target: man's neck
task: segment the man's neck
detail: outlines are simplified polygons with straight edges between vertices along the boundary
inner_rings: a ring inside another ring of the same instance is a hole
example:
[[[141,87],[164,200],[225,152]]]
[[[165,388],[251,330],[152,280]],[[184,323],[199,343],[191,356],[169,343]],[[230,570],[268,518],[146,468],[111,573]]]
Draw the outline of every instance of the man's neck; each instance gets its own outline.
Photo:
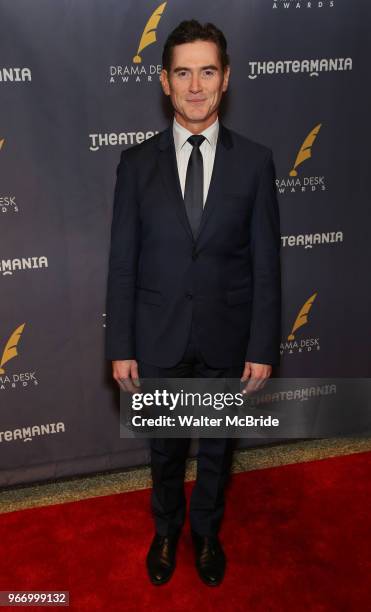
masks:
[[[193,134],[200,134],[214,123],[218,118],[218,114],[214,113],[204,121],[200,122],[190,122],[185,120],[182,116],[175,112],[174,116],[179,125],[180,125],[189,131]]]

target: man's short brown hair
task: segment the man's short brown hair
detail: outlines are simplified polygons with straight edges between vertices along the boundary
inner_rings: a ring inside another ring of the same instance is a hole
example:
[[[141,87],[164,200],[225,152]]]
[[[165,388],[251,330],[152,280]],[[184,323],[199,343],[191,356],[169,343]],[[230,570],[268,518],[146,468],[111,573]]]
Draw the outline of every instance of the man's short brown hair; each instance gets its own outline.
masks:
[[[172,51],[175,46],[200,40],[213,42],[217,45],[220,59],[223,70],[229,65],[229,57],[227,53],[227,41],[222,31],[218,29],[213,23],[200,24],[197,20],[189,20],[187,21],[182,21],[169,35],[165,43],[162,56],[162,65],[165,70],[169,71],[171,66],[172,56]]]

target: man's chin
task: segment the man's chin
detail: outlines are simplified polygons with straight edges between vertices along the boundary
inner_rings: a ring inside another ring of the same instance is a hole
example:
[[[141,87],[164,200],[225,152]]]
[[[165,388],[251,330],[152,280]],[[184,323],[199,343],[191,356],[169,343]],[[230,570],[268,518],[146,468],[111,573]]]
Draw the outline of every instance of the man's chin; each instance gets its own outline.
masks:
[[[192,112],[194,113],[189,113],[186,115],[184,115],[184,117],[188,122],[197,123],[203,122],[205,121],[210,117],[210,113],[204,112]]]

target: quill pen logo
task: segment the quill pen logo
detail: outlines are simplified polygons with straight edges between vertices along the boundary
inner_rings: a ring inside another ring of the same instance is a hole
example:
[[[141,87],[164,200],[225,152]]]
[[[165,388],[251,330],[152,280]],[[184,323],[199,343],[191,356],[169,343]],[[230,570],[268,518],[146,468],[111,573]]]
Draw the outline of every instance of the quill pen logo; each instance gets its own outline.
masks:
[[[117,83],[122,84],[126,84],[133,81],[136,83],[151,83],[154,79],[158,80],[162,69],[161,63],[157,64],[147,64],[143,63],[142,52],[152,45],[157,42],[157,32],[159,23],[164,13],[167,2],[162,2],[152,13],[146,23],[140,38],[136,54],[132,58],[132,64],[122,65],[110,65],[109,70],[110,74],[109,83],[113,84]]]
[[[288,337],[288,340],[294,340],[295,338],[294,332],[308,322],[308,315],[311,309],[315,299],[317,297],[317,293],[314,293],[304,304],[300,310],[296,318],[293,326],[291,332]]]
[[[293,169],[289,173],[290,176],[295,177],[298,175],[296,168],[301,164],[312,156],[312,146],[317,137],[318,134],[323,124],[317,124],[313,129],[308,135],[305,139],[297,155],[294,165]]]
[[[4,349],[2,355],[0,362],[0,375],[5,374],[5,371],[2,366],[10,360],[18,355],[17,348],[18,343],[20,339],[25,326],[25,322],[15,329],[7,341]]]
[[[137,53],[133,58],[133,62],[136,64],[143,62],[140,54],[146,47],[156,42],[156,30],[159,22],[165,9],[167,3],[165,2],[156,8],[147,22],[141,37],[138,48]]]
[[[12,333],[8,339],[2,352],[0,360],[0,392],[6,389],[14,389],[18,387],[26,388],[27,387],[36,386],[39,384],[36,376],[36,371],[28,372],[19,372],[11,374],[7,374],[3,366],[18,356],[18,346],[22,336],[25,327],[25,323],[21,323]]]
[[[302,176],[302,164],[313,157],[313,150],[317,150],[318,137],[323,123],[318,123],[306,136],[298,152],[293,166],[286,177],[276,177],[276,183],[277,189],[279,194],[313,192],[326,191],[326,186],[325,177],[321,175]]]
[[[316,291],[308,298],[300,309],[295,319],[294,323],[288,336],[287,341],[281,342],[280,352],[282,356],[285,353],[292,354],[297,353],[310,352],[314,350],[320,350],[319,338],[308,337],[297,340],[296,337],[296,333],[299,329],[308,324],[309,320],[309,315],[318,294]]]

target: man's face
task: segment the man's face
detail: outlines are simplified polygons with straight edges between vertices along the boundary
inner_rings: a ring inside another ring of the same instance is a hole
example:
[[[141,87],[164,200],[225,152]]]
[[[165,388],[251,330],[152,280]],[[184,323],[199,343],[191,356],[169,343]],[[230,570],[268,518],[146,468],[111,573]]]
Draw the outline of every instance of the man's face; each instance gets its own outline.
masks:
[[[165,94],[170,96],[177,120],[182,124],[196,124],[211,123],[215,120],[223,92],[227,90],[230,70],[229,66],[223,71],[219,56],[217,45],[213,42],[197,40],[191,43],[187,43],[175,46],[172,51],[172,61],[170,71],[162,70],[160,79]]]

